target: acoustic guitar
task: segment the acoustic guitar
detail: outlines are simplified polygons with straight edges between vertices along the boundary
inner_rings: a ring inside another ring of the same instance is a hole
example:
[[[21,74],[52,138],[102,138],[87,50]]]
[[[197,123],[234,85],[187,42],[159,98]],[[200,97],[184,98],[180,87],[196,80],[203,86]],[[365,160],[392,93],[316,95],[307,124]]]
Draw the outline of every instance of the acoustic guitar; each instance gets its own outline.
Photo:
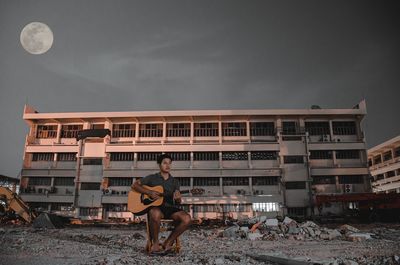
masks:
[[[163,196],[164,190],[162,186],[156,186],[152,187],[145,185],[142,186],[145,188],[154,191],[158,192],[162,194],[160,198],[155,200],[146,194],[139,193],[132,188],[128,195],[127,210],[137,215],[141,215],[146,214],[150,207],[155,206],[160,206],[163,202]],[[189,190],[184,190],[180,191],[181,194],[185,194],[190,193],[194,195],[203,194],[205,189],[196,188]]]

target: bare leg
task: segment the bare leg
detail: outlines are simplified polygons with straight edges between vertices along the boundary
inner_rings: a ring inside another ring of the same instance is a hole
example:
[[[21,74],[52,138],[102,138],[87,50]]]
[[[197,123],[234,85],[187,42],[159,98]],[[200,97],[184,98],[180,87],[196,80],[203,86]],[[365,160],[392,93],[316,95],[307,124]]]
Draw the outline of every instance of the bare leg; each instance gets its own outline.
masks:
[[[178,223],[175,227],[175,228],[170,234],[168,238],[164,241],[163,246],[166,250],[170,249],[172,247],[173,243],[179,235],[180,235],[186,230],[187,230],[190,225],[192,220],[191,219],[190,215],[183,211],[181,211],[175,213],[171,215],[171,219],[172,219]]]
[[[151,252],[156,251],[160,251],[159,242],[159,235],[161,219],[163,218],[163,215],[160,209],[156,207],[154,207],[149,210],[148,215],[150,237],[150,239],[152,243]]]

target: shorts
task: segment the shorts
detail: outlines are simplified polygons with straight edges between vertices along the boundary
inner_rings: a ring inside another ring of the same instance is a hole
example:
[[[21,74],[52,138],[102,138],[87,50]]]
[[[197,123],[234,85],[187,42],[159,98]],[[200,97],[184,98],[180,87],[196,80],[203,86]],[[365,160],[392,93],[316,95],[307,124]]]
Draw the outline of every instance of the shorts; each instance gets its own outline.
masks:
[[[177,212],[184,211],[181,209],[176,207],[170,206],[163,205],[156,207],[159,208],[160,209],[164,216],[163,219],[171,219],[171,215]],[[157,206],[153,206],[155,207]]]

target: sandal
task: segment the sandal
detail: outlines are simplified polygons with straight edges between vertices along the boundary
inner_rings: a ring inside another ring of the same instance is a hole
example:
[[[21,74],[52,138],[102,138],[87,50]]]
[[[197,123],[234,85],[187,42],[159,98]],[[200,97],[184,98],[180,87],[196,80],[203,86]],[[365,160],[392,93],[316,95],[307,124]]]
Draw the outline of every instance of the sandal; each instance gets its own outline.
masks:
[[[166,255],[165,251],[161,250],[157,251],[153,251],[149,253],[149,256],[164,256]]]

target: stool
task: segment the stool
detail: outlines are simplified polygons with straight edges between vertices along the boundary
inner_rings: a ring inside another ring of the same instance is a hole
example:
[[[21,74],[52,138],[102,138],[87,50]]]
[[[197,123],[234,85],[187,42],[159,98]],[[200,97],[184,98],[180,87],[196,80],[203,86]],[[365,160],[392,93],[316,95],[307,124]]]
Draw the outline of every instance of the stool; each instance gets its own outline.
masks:
[[[174,228],[174,220],[170,219],[161,219],[160,228],[160,234],[161,232],[172,231]],[[146,252],[149,253],[153,244],[153,243],[150,237],[149,222],[148,223],[149,218],[147,215],[146,225],[147,239],[146,248]],[[179,253],[181,248],[181,244],[179,236],[178,236],[173,244],[172,249],[177,253]]]

